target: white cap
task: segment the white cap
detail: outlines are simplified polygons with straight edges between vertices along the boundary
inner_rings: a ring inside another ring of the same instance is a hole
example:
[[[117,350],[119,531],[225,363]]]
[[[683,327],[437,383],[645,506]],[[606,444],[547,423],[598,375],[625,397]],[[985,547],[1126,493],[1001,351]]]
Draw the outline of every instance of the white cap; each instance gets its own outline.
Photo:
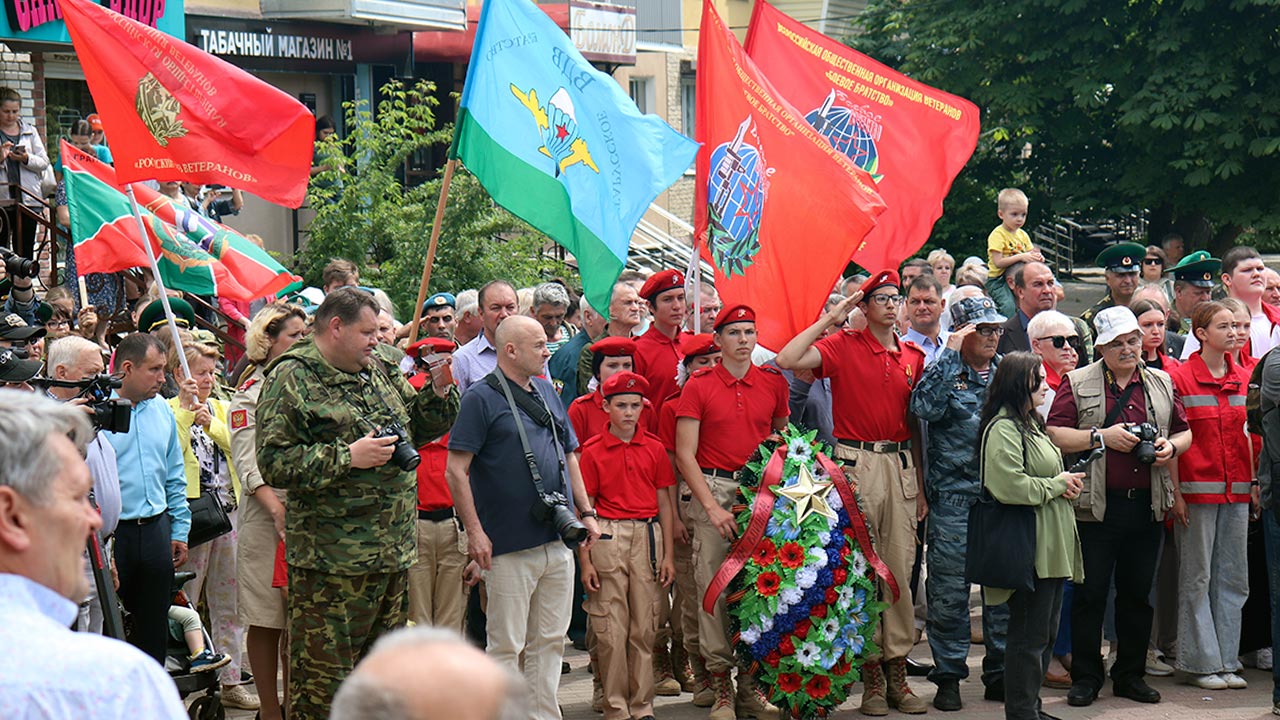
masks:
[[[1141,331],[1135,314],[1127,307],[1119,306],[1104,309],[1096,314],[1093,321],[1097,333],[1095,341],[1095,347],[1100,347],[1110,343],[1119,337]]]

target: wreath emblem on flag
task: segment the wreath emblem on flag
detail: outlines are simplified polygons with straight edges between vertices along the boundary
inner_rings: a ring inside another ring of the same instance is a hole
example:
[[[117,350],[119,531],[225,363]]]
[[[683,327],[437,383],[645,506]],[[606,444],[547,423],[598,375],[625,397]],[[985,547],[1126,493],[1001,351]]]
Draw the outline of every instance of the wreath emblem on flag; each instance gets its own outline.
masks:
[[[162,147],[167,147],[169,140],[187,135],[187,130],[177,116],[181,109],[180,103],[160,82],[152,73],[148,73],[139,80],[136,101],[136,109],[139,117],[158,144]]]

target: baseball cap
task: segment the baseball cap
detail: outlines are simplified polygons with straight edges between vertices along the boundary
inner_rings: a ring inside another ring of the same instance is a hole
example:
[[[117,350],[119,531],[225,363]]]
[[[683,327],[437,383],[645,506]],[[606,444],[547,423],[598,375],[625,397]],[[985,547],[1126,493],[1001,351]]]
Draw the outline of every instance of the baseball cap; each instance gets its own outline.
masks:
[[[15,313],[10,313],[0,318],[0,339],[19,341],[25,341],[44,337],[46,333],[45,328],[29,326],[22,317]]]
[[[18,383],[27,382],[37,375],[43,365],[40,360],[24,359],[11,349],[5,348],[0,348],[0,382],[9,383]]]
[[[987,297],[962,298],[951,306],[952,326],[958,328],[966,324],[980,325],[985,324],[1002,324],[1009,319],[999,313],[992,299]]]
[[[1117,306],[1101,310],[1095,316],[1093,321],[1097,332],[1095,340],[1095,347],[1101,347],[1113,341],[1119,337],[1141,330],[1135,315],[1128,307]]]

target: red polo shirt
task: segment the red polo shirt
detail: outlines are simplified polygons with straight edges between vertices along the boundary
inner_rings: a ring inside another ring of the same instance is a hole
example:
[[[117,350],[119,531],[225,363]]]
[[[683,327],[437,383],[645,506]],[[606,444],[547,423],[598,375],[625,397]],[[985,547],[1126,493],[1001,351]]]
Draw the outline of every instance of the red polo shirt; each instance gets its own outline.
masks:
[[[588,440],[605,431],[609,422],[609,416],[604,407],[604,399],[598,388],[590,394],[578,397],[569,405],[568,414],[581,448]],[[649,400],[645,397],[645,403],[638,419],[638,428],[651,432],[656,430],[656,415]]]
[[[679,389],[676,379],[677,365],[680,359],[679,342],[687,332],[679,331],[674,338],[669,338],[654,325],[636,340],[636,352],[633,358],[634,371],[646,378],[649,384],[649,391],[645,396],[659,411],[667,397]]]
[[[675,478],[665,448],[655,436],[639,429],[630,442],[625,442],[606,430],[581,446],[580,466],[586,492],[594,499],[594,507],[601,518],[617,520],[646,519],[658,516],[657,491],[675,485]]]
[[[870,442],[881,441],[901,442],[911,439],[912,432],[908,417],[908,407],[911,391],[923,374],[925,359],[924,351],[910,341],[899,339],[897,351],[886,349],[868,330],[846,331],[830,334],[816,343],[822,362],[814,371],[815,377],[830,378],[834,421],[834,434],[839,439]]]
[[[666,398],[658,412],[658,418],[656,434],[668,451],[674,453],[676,445],[676,425],[677,417],[676,412],[681,394],[678,387],[677,390]]]
[[[453,501],[445,473],[448,453],[448,433],[442,437],[419,447],[420,463],[416,470],[417,478],[418,510],[433,511],[453,507]],[[408,379],[410,385],[419,390],[429,381],[429,374],[417,373]]]
[[[742,379],[735,378],[722,364],[696,371],[684,385],[676,412],[678,418],[695,418],[701,421],[697,457],[698,466],[732,472],[742,468],[759,444],[771,433],[774,419],[789,417],[788,387],[780,372],[771,368],[765,369],[752,365]]]

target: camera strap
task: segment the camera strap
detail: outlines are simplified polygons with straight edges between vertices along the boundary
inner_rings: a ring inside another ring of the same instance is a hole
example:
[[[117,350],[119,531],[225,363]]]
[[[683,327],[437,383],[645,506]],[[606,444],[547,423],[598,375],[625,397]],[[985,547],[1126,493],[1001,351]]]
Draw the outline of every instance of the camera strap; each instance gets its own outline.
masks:
[[[547,494],[537,465],[536,458],[530,446],[521,415],[518,411],[517,402],[510,388],[509,383],[500,369],[496,369],[485,380],[492,386],[496,386],[502,390],[509,404],[522,446],[525,459],[530,471],[535,489],[539,496]],[[558,455],[562,452],[556,428],[556,423],[548,408],[539,403],[535,403],[532,398],[522,395],[522,406],[531,405],[547,417],[546,424],[552,431]],[[539,414],[530,414],[535,421],[539,421]]]
[[[1131,379],[1124,389],[1120,391],[1116,401],[1111,410],[1107,414],[1101,427],[1105,428],[1111,426],[1117,419],[1123,410],[1130,398],[1136,386],[1140,383],[1142,378],[1139,376]],[[1114,377],[1108,368],[1105,371],[1105,380],[1110,386],[1115,387],[1115,382]]]

